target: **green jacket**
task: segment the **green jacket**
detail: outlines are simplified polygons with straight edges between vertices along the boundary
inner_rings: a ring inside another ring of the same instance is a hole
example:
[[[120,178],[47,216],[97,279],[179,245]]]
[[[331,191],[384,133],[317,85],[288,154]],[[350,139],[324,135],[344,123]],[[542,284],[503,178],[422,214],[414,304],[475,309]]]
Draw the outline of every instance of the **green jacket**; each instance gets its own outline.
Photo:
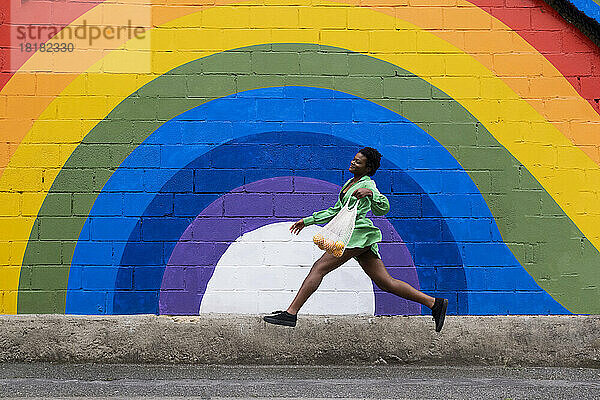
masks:
[[[367,175],[359,179],[343,196],[342,200],[340,200],[340,194],[350,182],[352,178],[346,182],[338,194],[336,205],[325,210],[315,212],[310,216],[303,219],[305,226],[316,224],[324,224],[330,221],[341,209],[348,201],[359,201],[357,208],[357,216],[354,231],[346,248],[365,247],[370,246],[372,251],[381,259],[377,243],[382,240],[381,231],[373,225],[372,221],[366,217],[366,213],[370,211],[377,216],[381,216],[386,214],[390,208],[388,199],[379,192],[374,181]],[[368,196],[361,199],[351,196],[351,193],[358,188],[365,188],[369,189],[373,192],[373,196]],[[350,206],[354,206],[351,202]]]

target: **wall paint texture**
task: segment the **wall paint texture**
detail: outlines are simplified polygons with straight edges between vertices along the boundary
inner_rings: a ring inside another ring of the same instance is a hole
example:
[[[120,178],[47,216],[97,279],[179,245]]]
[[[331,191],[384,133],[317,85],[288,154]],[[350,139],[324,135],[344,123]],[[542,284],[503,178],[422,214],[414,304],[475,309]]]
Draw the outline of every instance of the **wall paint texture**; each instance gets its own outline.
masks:
[[[61,13],[61,2],[11,2],[1,29],[13,42],[3,52],[4,68],[0,78],[0,313],[137,314],[192,315],[207,312],[263,313],[286,307],[320,252],[311,239],[317,227],[308,227],[297,237],[288,231],[293,221],[333,205],[342,184],[352,176],[346,170],[352,157],[363,146],[377,147],[384,159],[373,180],[390,201],[390,213],[372,220],[382,231],[381,256],[390,273],[429,294],[450,299],[450,314],[600,314],[600,49],[541,0],[380,0],[342,1],[274,0],[248,1],[123,0],[80,4]],[[353,259],[329,275],[301,312],[323,314],[416,315],[429,311],[378,289]],[[41,32],[18,29],[45,22],[62,26],[65,33],[48,40],[33,36]],[[114,35],[120,26],[138,27],[138,37]],[[29,39],[38,51],[25,51]]]

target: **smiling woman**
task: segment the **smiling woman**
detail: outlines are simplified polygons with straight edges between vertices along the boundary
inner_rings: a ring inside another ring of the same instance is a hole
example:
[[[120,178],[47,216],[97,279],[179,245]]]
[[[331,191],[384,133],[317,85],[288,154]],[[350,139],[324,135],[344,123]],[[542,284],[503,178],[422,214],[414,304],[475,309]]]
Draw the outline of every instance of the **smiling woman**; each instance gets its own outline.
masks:
[[[345,183],[334,206],[314,213],[310,216],[299,220],[290,227],[291,232],[297,234],[306,226],[330,222],[339,211],[355,197],[358,204],[354,231],[342,255],[338,257],[326,252],[314,263],[308,275],[303,282],[296,296],[286,311],[276,311],[263,318],[266,322],[288,326],[295,326],[298,312],[312,294],[317,290],[325,275],[339,267],[352,258],[356,259],[364,271],[380,289],[406,299],[417,302],[431,309],[436,332],[441,331],[443,325],[448,304],[448,299],[432,297],[419,291],[407,283],[392,277],[385,267],[379,254],[377,243],[382,240],[381,232],[365,215],[369,211],[378,216],[386,214],[390,208],[388,199],[379,192],[370,176],[374,175],[380,165],[381,155],[375,148],[365,147],[354,156],[348,169],[354,176]],[[348,191],[353,187],[355,188],[352,192]]]

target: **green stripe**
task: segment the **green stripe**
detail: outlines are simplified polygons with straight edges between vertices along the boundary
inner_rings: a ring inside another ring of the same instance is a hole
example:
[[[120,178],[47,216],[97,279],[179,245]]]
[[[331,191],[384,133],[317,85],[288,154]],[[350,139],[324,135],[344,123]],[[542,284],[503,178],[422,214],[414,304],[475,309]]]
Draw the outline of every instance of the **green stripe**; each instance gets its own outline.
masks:
[[[341,49],[315,45],[291,44],[274,44],[255,46],[221,53],[183,65],[155,79],[127,98],[90,132],[76,149],[56,178],[38,216],[25,253],[19,289],[18,313],[64,313],[68,271],[74,247],[86,217],[53,217],[53,210],[62,208],[56,203],[69,200],[76,215],[87,216],[99,192],[112,174],[133,149],[163,123],[184,112],[208,101],[235,93],[263,87],[292,85],[332,89],[368,99],[411,120],[445,146],[469,174],[478,187],[496,219],[502,237],[521,264],[545,290],[564,306],[575,313],[600,313],[600,304],[597,300],[600,275],[594,270],[599,260],[598,252],[528,171],[463,107],[438,89],[408,71],[378,59]],[[55,247],[58,241],[62,242],[60,262],[56,260]],[[319,65],[332,65],[325,75],[319,75]],[[189,97],[172,98],[187,87]],[[52,281],[47,279],[49,267],[55,270]],[[53,193],[69,193],[73,196],[52,197]],[[50,293],[57,288],[63,289],[62,294]]]

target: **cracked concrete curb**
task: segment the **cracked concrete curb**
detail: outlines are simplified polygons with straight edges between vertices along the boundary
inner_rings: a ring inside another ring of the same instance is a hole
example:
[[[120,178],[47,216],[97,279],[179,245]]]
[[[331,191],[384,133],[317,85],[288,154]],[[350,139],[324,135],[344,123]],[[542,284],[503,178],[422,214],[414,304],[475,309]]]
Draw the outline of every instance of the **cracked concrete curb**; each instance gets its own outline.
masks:
[[[0,362],[87,362],[110,363],[176,363],[270,365],[276,364],[327,365],[367,365],[377,363],[387,363],[431,365],[488,365],[586,367],[600,368],[600,316],[449,316],[441,333],[434,333],[432,318],[425,316],[399,316],[383,317],[361,316],[312,316],[300,315],[298,325],[294,328],[265,324],[260,316],[221,314],[209,314],[198,316],[158,316],[154,315],[112,316],[36,315],[0,316]]]

